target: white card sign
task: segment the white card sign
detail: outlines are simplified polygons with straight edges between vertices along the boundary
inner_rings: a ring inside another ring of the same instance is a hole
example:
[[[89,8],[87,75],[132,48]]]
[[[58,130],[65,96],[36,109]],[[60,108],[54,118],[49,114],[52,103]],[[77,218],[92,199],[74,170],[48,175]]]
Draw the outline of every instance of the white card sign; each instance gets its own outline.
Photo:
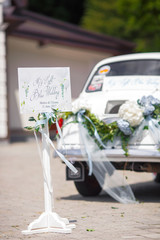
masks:
[[[52,109],[58,109],[62,111],[71,111],[71,99],[70,76],[70,71],[68,67],[60,67],[52,68],[18,68],[19,96],[20,94],[20,112],[23,113],[40,112],[38,113],[47,112],[52,112]]]

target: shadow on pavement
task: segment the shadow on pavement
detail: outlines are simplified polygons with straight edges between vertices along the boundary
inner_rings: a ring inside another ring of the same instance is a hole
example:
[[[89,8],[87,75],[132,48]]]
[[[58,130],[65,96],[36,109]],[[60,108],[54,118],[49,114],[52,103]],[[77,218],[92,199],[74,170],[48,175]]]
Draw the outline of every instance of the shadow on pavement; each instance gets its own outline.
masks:
[[[153,181],[149,181],[147,182],[132,184],[131,187],[134,193],[137,200],[145,202],[160,202],[160,183],[156,183]]]
[[[160,183],[156,183],[153,181],[147,181],[149,182],[138,183],[130,185],[132,189],[137,200],[141,202],[152,202],[152,203],[156,202],[160,202]],[[106,193],[102,192],[99,196],[93,197],[84,197],[79,194],[67,196],[68,197],[63,197],[60,199],[67,200],[75,200],[97,202],[117,202]]]
[[[79,195],[81,194],[72,195],[65,197],[61,197],[61,199],[66,200],[77,200],[75,201],[79,200],[82,201],[97,202],[116,202],[115,200],[105,193],[103,193],[98,196],[90,197],[86,197]]]

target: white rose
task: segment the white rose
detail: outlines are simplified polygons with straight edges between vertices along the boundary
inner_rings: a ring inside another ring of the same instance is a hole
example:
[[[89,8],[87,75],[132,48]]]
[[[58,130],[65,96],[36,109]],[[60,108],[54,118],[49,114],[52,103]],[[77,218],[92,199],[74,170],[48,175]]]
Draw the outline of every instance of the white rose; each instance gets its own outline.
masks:
[[[137,126],[141,123],[144,118],[143,117],[143,111],[137,103],[133,101],[128,101],[122,105],[121,106],[119,109],[119,117],[129,122],[132,127]]]
[[[72,111],[74,114],[80,110],[81,109],[86,109],[90,110],[91,109],[91,105],[89,103],[86,99],[76,99],[72,104]]]

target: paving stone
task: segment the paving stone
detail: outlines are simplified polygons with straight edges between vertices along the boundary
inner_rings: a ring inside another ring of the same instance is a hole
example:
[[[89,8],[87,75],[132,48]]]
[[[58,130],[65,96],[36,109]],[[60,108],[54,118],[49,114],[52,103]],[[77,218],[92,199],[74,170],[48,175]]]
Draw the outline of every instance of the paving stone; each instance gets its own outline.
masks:
[[[97,240],[142,239],[160,239],[160,186],[152,181],[152,174],[129,172],[125,171],[125,175],[128,175],[128,180],[134,192],[136,197],[142,203],[136,204],[120,204],[104,193],[99,196],[86,198],[79,195],[75,187],[73,182],[67,182],[65,179],[65,166],[60,159],[51,157],[51,170],[53,183],[54,199],[54,211],[63,217],[67,217],[70,221],[75,223],[76,227],[71,234],[65,234],[51,233],[30,235],[24,236],[21,231],[27,229],[29,223],[38,218],[44,210],[43,184],[42,169],[35,141],[7,144],[0,144],[0,233],[0,239],[4,240],[8,239],[16,240],[20,239],[57,240]],[[90,232],[86,229],[93,229],[96,231]]]

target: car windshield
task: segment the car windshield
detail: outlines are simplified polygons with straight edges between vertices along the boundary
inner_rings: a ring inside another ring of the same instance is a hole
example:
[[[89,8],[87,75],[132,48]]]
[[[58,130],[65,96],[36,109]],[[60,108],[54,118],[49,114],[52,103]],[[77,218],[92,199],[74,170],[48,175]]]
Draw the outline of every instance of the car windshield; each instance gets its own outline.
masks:
[[[110,63],[103,65],[100,67],[98,69],[95,73],[87,87],[86,91],[89,92],[100,91],[102,90],[104,75],[105,77],[116,76],[123,76],[146,75],[156,76],[160,75],[160,60],[150,60],[144,59],[146,60],[131,60],[116,62]]]

